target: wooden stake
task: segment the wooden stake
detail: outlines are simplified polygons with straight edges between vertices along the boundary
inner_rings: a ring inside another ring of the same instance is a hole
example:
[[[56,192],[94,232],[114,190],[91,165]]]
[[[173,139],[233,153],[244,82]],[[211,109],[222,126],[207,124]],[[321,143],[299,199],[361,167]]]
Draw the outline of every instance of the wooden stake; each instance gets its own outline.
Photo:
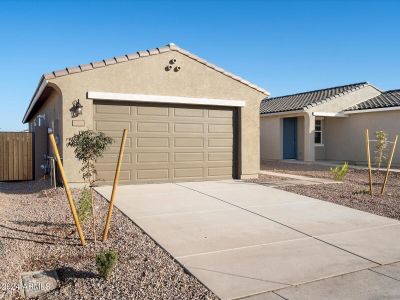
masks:
[[[54,137],[53,133],[50,133],[49,136],[53,151],[56,158],[60,173],[64,186],[69,203],[70,207],[80,239],[83,246],[85,246],[86,242],[83,233],[76,210],[71,194],[70,189],[68,183],[59,154],[57,146]]]
[[[369,179],[369,183],[370,195],[373,196],[372,181],[372,176],[371,163],[370,154],[369,137],[369,132],[367,128],[365,131],[365,137],[366,149],[367,155],[368,167]]]
[[[387,168],[387,171],[385,177],[384,182],[381,189],[381,195],[382,195],[385,189],[385,188],[388,178],[390,172],[390,168],[392,163],[392,160],[394,155],[397,142],[398,138],[398,135],[396,135],[393,145],[390,157]]]
[[[110,201],[108,214],[105,227],[104,230],[103,237],[103,241],[104,243],[107,239],[112,213],[115,200],[115,195],[119,179],[119,176],[123,157],[123,153],[126,139],[127,135],[127,129],[124,129],[121,142],[118,160],[117,164],[116,169],[114,180],[113,188]]]
[[[94,243],[96,247],[97,242],[96,227],[96,220],[95,213],[94,200],[92,186],[90,186],[90,191],[92,211],[92,228],[94,239]]]

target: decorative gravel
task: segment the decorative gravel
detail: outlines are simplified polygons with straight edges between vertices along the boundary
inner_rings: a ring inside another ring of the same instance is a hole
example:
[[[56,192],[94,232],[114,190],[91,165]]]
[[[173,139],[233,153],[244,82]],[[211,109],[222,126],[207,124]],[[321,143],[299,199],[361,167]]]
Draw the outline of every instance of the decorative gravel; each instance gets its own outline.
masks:
[[[38,270],[57,270],[60,281],[59,288],[39,298],[42,299],[219,299],[195,278],[189,274],[165,251],[160,247],[128,218],[115,207],[109,238],[106,243],[98,242],[94,246],[90,224],[84,226],[85,235],[89,242],[87,247],[81,246],[74,226],[65,194],[63,189],[49,189],[44,182],[23,182],[19,183],[0,183],[0,299],[19,299],[17,287],[19,276],[22,272]],[[118,253],[119,260],[117,265],[108,281],[98,277],[95,264],[95,254],[104,249],[112,249]],[[107,210],[109,204],[97,194],[95,198],[98,225],[97,232],[100,239]],[[75,200],[80,190],[73,190]]]
[[[350,168],[342,184],[305,185],[287,186],[279,187],[280,189],[346,206],[360,210],[400,220],[400,173],[390,173],[387,185],[384,194],[380,196],[380,190],[384,177],[385,171],[381,171],[378,177],[377,171],[373,171],[373,180],[374,198],[369,195],[369,188],[368,171],[355,169]],[[333,179],[328,166],[299,164],[279,162],[270,162],[263,165],[262,169],[275,172],[315,177]],[[257,182],[263,184],[264,182],[271,183],[271,176],[264,178],[262,174]]]

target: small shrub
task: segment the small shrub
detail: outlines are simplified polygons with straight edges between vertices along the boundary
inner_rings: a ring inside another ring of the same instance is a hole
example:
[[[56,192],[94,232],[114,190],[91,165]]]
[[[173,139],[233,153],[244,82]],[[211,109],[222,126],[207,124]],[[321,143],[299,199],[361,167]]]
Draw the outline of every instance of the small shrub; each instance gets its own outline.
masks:
[[[89,188],[85,187],[82,191],[79,199],[77,212],[79,219],[82,223],[85,223],[89,218],[92,214],[92,208],[91,193]]]
[[[117,253],[111,250],[107,250],[99,253],[96,256],[96,263],[97,269],[100,275],[101,276],[106,279],[111,273],[117,263],[118,257]]]
[[[334,180],[337,181],[343,181],[348,171],[348,163],[346,162],[340,167],[341,166],[337,166],[334,168],[330,168],[330,171],[333,176]]]

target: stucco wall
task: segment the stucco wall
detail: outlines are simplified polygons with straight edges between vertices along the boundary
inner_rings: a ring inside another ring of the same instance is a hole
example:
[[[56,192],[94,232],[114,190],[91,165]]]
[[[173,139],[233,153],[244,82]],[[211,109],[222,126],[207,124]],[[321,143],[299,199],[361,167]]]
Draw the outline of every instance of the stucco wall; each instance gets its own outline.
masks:
[[[117,64],[50,80],[61,89],[63,96],[63,111],[68,112],[74,100],[78,98],[84,107],[82,116],[72,119],[69,113],[63,113],[64,140],[83,129],[93,129],[93,101],[87,98],[87,91],[111,92],[190,97],[226,99],[236,99],[246,101],[246,106],[241,109],[241,140],[240,159],[242,177],[258,175],[260,158],[259,133],[259,105],[265,94],[255,90],[180,53],[173,51]],[[66,148],[64,144],[64,164],[66,168],[66,173],[71,182],[81,182],[79,171],[80,166],[74,157],[72,149]],[[181,66],[181,70],[177,72],[172,71],[166,72],[165,67],[173,57],[177,60],[176,65]],[[72,126],[72,120],[83,120],[85,124],[81,127]]]
[[[283,119],[289,117],[297,117],[297,156],[299,160],[304,160],[304,146],[305,141],[304,137],[305,123],[305,114],[293,113],[287,113],[289,114],[274,115],[260,116],[260,143],[261,159],[262,161],[273,160],[279,160],[283,159]]]
[[[365,144],[364,138],[365,136],[365,129],[368,128],[370,133],[370,139],[374,139],[375,131],[382,130],[389,134],[389,139],[393,140],[396,134],[400,134],[400,111],[388,111],[384,112],[378,112],[351,114],[348,118],[325,118],[325,135],[326,158],[328,160],[347,161],[353,163],[366,163]],[[396,165],[400,165],[400,152],[398,147],[393,162]],[[372,153],[374,146],[371,142],[371,157],[373,157]]]
[[[283,130],[282,125],[282,121],[280,117],[261,117],[260,126],[261,130],[260,135],[261,159],[262,161],[269,160],[278,160],[282,159],[282,132]]]
[[[48,143],[48,128],[52,128],[59,144],[58,147],[60,152],[62,153],[62,102],[61,95],[56,90],[49,88],[49,93],[45,102],[35,114],[29,123],[30,131],[34,132],[35,137],[34,148],[34,161],[35,179],[39,179],[44,175],[44,171],[40,166],[45,163],[44,155],[52,155],[51,147]],[[45,117],[40,125],[37,119],[38,115],[44,115]]]

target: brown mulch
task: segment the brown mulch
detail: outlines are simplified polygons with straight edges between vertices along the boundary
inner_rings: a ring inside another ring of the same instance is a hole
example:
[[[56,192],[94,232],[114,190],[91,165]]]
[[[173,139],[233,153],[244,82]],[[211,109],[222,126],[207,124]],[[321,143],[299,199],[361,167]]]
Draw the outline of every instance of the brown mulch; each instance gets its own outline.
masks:
[[[219,299],[195,278],[189,274],[165,251],[160,247],[128,218],[121,213],[118,209],[114,209],[112,225],[107,243],[98,242],[96,247],[93,242],[92,229],[88,224],[84,226],[85,234],[89,242],[87,247],[82,247],[78,238],[63,189],[50,189],[45,182],[22,182],[18,183],[0,183],[0,299],[19,299],[19,293],[16,289],[19,276],[22,272],[44,269],[49,270],[56,269],[60,280],[60,285],[58,289],[47,294],[39,299]],[[117,252],[119,257],[117,265],[109,279],[105,280],[99,277],[95,265],[95,254],[104,249],[111,249]],[[104,199],[97,195],[95,199],[98,224],[97,232],[100,239],[108,206]],[[80,191],[75,189],[73,192],[75,200]]]
[[[384,175],[384,170],[378,176],[377,171],[373,171],[373,181],[374,197],[369,196],[369,188],[368,171],[355,169],[350,168],[342,184],[297,185],[293,186],[279,187],[280,189],[288,191],[318,199],[327,201],[364,211],[400,220],[400,173],[391,173],[385,190],[384,194],[380,196],[380,190]],[[306,176],[333,179],[328,166],[299,164],[279,162],[269,162],[261,166],[263,170]],[[264,179],[262,174],[257,182],[262,184],[271,181],[271,175]]]

